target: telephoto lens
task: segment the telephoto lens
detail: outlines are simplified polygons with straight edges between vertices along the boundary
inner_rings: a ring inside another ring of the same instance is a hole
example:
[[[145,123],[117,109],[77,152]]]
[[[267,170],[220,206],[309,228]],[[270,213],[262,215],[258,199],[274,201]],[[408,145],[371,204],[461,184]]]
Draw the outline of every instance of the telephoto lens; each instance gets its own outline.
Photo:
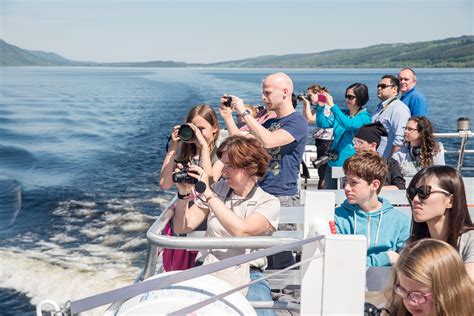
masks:
[[[223,98],[227,99],[225,100],[227,101],[223,102],[223,105],[227,107],[231,107],[232,105],[232,97],[230,96],[224,96]]]
[[[305,93],[297,95],[297,99],[301,101],[304,99],[302,98],[306,98],[309,102],[311,99],[309,94],[303,94]]]
[[[178,133],[179,139],[184,142],[190,142],[194,139],[195,135],[194,136],[194,131],[188,124],[184,124],[180,126]]]

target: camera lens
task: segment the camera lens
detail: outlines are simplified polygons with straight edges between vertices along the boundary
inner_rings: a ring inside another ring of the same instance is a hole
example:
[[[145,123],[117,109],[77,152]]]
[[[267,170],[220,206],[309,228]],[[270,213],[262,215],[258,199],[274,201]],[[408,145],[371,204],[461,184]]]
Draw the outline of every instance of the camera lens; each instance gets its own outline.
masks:
[[[194,132],[192,128],[189,125],[185,124],[183,126],[182,124],[178,132],[178,133],[180,140],[184,142],[188,142],[194,139]]]
[[[184,183],[195,184],[199,181],[197,179],[192,177],[188,175],[188,169],[183,169],[183,170],[175,172],[172,176],[173,182],[178,183]]]

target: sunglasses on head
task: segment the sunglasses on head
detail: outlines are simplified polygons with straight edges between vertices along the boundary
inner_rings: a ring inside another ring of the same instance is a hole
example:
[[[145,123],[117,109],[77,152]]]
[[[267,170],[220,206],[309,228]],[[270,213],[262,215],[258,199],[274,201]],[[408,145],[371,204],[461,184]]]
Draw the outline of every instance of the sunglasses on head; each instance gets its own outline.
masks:
[[[415,197],[417,194],[420,200],[425,200],[429,198],[432,193],[442,193],[448,195],[452,195],[449,192],[441,189],[437,190],[432,190],[432,187],[429,185],[423,185],[417,188],[413,186],[412,186],[407,189],[407,200],[412,201]]]

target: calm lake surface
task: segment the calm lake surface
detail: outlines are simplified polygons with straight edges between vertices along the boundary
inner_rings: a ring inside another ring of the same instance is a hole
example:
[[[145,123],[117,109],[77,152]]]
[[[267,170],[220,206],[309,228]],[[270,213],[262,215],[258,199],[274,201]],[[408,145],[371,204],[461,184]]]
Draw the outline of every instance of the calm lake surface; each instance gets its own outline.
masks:
[[[225,93],[240,96],[248,103],[260,104],[260,86],[263,78],[274,71],[270,69],[256,70],[72,68],[0,68],[0,315],[35,315],[33,304],[49,297],[61,303],[130,284],[142,266],[146,249],[146,230],[172,197],[173,191],[163,192],[158,185],[160,166],[165,153],[165,143],[173,126],[182,122],[188,109],[197,103],[207,103],[217,107],[220,96]],[[474,98],[474,69],[423,69],[418,71],[418,87],[430,101],[430,118],[438,132],[455,132],[457,117],[466,116],[473,120]],[[369,112],[373,113],[377,104],[376,85],[383,74],[397,74],[397,69],[340,69],[336,70],[286,70],[294,80],[296,92],[301,93],[312,83],[319,83],[329,88],[337,104],[344,104],[345,87],[355,82],[365,82],[370,88]],[[443,141],[446,149],[455,149],[458,139]],[[447,164],[455,165],[457,157],[446,156]],[[473,168],[474,158],[471,154],[464,164]]]

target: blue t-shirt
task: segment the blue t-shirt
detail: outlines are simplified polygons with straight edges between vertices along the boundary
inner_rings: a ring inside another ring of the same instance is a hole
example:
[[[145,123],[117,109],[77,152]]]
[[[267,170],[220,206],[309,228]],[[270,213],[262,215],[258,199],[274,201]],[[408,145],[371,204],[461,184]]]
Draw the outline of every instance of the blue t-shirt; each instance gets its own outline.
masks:
[[[299,112],[294,112],[289,115],[281,118],[274,118],[265,122],[263,126],[270,131],[274,131],[279,129],[283,129],[292,135],[295,140],[292,142],[283,146],[268,149],[271,159],[268,172],[259,182],[259,186],[266,192],[276,196],[288,196],[298,194],[298,178],[300,166],[305,148],[306,141],[308,134],[308,126],[307,122]]]
[[[428,116],[428,103],[426,97],[419,91],[414,87],[406,93],[400,96],[400,100],[407,105],[409,109],[412,116]]]

